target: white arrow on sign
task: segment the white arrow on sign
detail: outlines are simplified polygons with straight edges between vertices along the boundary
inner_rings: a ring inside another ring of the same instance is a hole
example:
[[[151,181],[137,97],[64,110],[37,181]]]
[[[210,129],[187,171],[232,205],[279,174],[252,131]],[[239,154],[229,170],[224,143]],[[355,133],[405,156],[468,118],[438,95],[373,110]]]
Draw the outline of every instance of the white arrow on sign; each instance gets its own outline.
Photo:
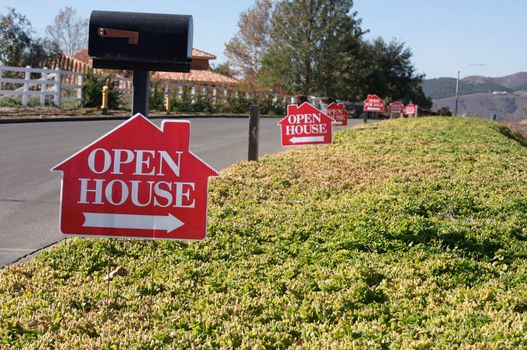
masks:
[[[182,221],[170,214],[166,216],[143,215],[92,213],[84,212],[85,221],[83,227],[111,228],[130,229],[138,229],[161,230],[166,231],[168,233],[184,225]]]
[[[290,140],[291,143],[295,143],[312,142],[324,142],[324,136],[309,136],[305,137],[292,137]]]

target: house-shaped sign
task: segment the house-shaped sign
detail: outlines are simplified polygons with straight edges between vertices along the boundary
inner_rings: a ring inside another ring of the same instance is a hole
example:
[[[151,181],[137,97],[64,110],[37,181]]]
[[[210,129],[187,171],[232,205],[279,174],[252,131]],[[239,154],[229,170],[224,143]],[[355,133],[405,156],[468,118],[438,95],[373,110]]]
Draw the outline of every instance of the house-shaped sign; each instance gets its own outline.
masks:
[[[403,113],[404,109],[404,105],[399,101],[395,101],[388,106],[388,111],[391,113]]]
[[[63,172],[61,200],[60,230],[67,235],[120,237],[150,239],[167,239],[200,240],[206,237],[208,177],[219,176],[217,172],[189,151],[190,129],[190,121],[163,121],[161,129],[141,115],[137,114],[52,169]]]
[[[332,102],[327,107],[327,113],[329,117],[331,117],[334,121],[334,125],[337,126],[347,126],[348,118],[348,113],[345,108],[344,104],[343,104]]]
[[[367,98],[364,101],[364,105],[363,110],[369,112],[384,112],[385,105],[383,100],[376,95],[374,94],[369,94]]]
[[[305,101],[304,103],[299,106],[295,104],[288,105],[287,110],[287,116],[277,123],[281,129],[281,140],[282,146],[292,146],[312,144],[332,144],[332,127],[333,119]]]
[[[407,115],[415,115],[417,111],[417,106],[411,103],[404,108],[404,114]]]

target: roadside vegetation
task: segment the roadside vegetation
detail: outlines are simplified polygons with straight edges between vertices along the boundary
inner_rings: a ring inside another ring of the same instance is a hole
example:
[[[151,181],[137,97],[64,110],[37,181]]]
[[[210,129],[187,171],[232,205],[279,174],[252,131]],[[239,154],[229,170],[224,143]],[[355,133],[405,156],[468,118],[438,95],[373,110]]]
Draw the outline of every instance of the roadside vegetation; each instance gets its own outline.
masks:
[[[512,130],[521,134],[526,138],[527,138],[527,119],[523,119],[525,120],[508,120],[502,121],[502,125],[503,124],[507,126]]]
[[[137,349],[295,348],[426,349],[514,349],[527,347],[527,184],[525,139],[496,122],[468,118],[423,118],[392,120],[338,132],[333,145],[299,148],[255,162],[241,162],[223,171],[220,178],[212,180],[209,198],[209,235],[204,242],[154,242],[98,239],[67,239],[29,261],[0,271],[0,348]],[[107,273],[109,252],[112,269],[122,266],[128,275],[114,278],[109,285],[102,279]]]

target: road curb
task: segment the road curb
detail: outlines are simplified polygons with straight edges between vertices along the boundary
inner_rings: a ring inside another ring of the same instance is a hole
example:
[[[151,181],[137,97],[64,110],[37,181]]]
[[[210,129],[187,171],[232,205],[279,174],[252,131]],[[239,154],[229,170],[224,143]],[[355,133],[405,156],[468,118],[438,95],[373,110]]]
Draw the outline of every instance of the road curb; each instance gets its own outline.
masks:
[[[81,116],[74,116],[70,117],[68,116],[46,117],[24,118],[0,119],[0,124],[36,123],[44,122],[48,122],[91,121],[114,120],[125,120],[131,117],[129,116],[116,116],[107,115],[103,116],[89,116],[85,117]],[[195,119],[218,118],[237,118],[248,119],[250,115],[153,115],[148,117],[151,119]],[[265,115],[260,118],[269,118],[274,119],[283,118],[283,116]]]
[[[21,256],[10,262],[6,264],[2,265],[0,265],[0,270],[7,268],[11,266],[23,263],[28,261],[45,250],[50,248],[66,239],[68,237],[64,237],[59,240],[53,242],[41,247],[35,249],[22,256]]]

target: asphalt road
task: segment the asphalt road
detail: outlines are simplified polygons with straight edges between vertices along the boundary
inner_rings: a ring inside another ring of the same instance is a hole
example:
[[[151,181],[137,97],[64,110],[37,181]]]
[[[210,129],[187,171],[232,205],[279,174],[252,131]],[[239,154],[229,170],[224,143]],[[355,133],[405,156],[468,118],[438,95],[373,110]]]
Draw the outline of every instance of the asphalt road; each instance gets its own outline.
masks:
[[[0,268],[64,238],[58,229],[60,185],[61,173],[49,172],[51,168],[109,131],[122,121],[100,121],[52,122],[9,124],[0,124]],[[248,119],[236,118],[204,118],[191,120],[191,133],[190,150],[218,171],[238,161],[246,160],[248,149]],[[276,119],[262,118],[260,122],[260,140],[259,155],[278,153],[286,149],[280,145],[280,134]],[[350,120],[350,127],[362,121]],[[159,126],[162,120],[154,120]]]

